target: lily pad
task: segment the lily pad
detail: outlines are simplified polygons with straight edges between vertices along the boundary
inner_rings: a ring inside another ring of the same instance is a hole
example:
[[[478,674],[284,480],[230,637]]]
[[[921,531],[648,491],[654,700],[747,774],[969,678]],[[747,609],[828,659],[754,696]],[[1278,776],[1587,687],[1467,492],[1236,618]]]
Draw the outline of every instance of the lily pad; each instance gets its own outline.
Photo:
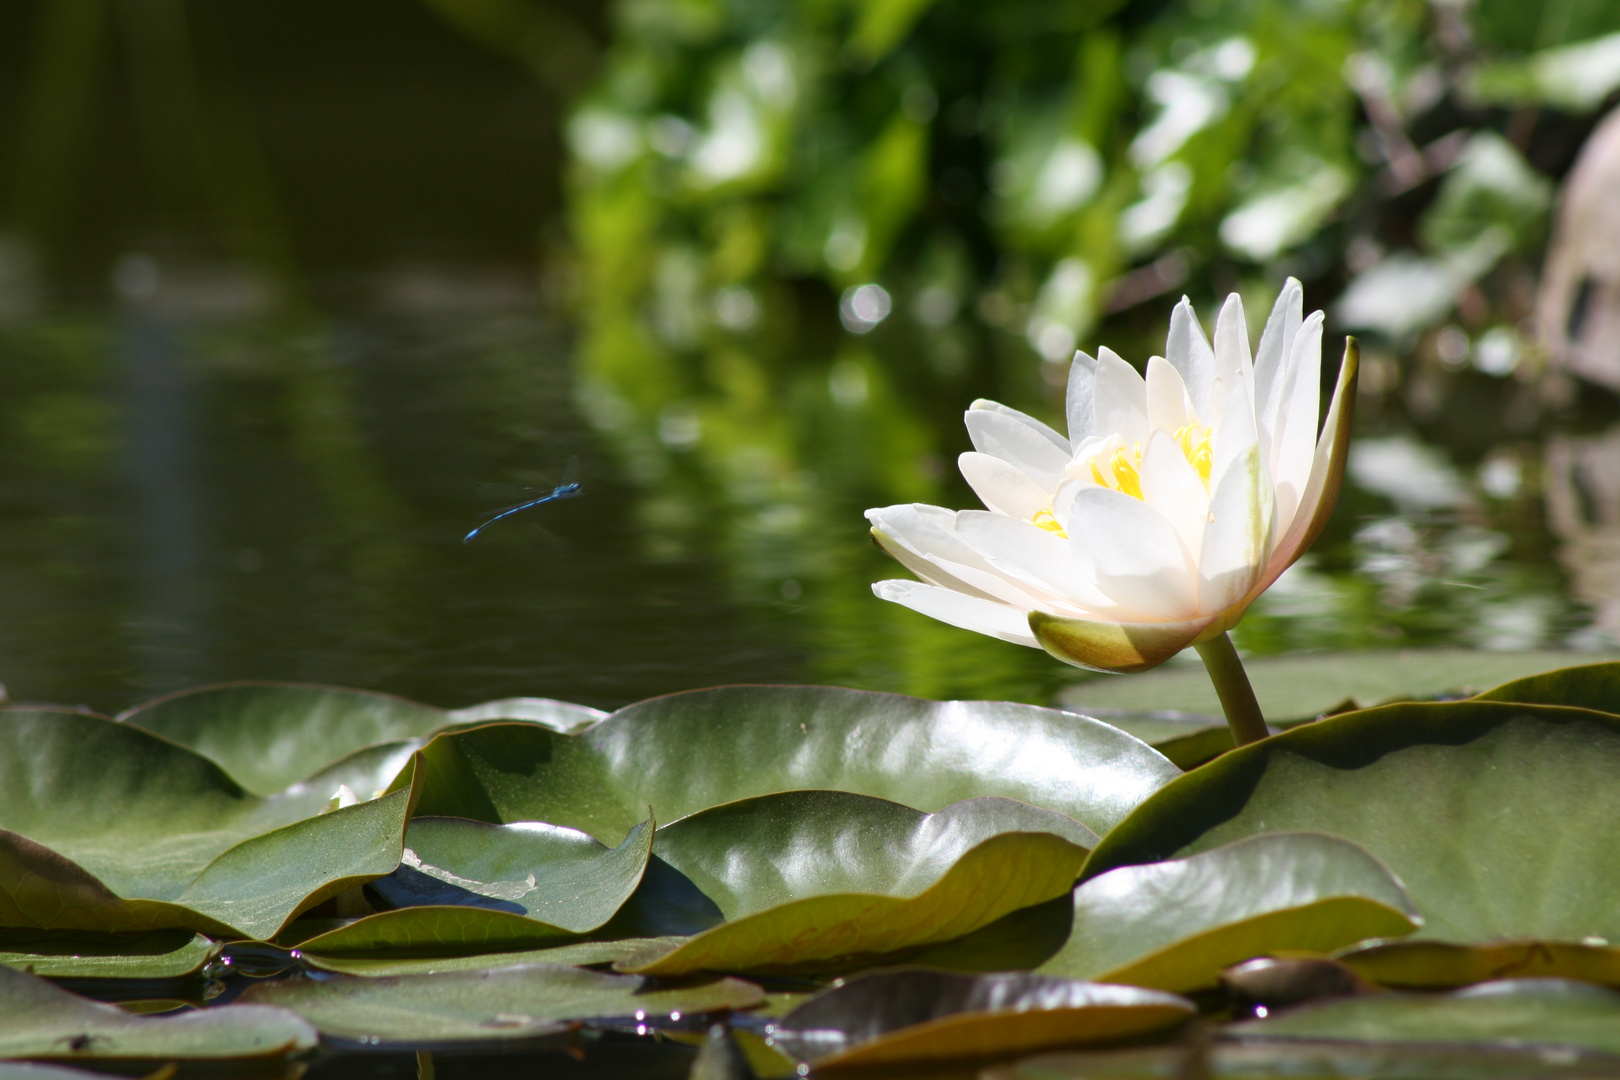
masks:
[[[883,799],[835,791],[805,791],[763,796],[712,808],[661,829],[653,852],[711,900],[726,921],[679,944],[635,954],[615,965],[621,970],[660,975],[824,964],[878,955],[959,937],[1017,910],[1067,893],[1095,837],[1066,816],[1000,797],[965,800],[929,815]]]
[[[219,946],[203,936],[182,929],[113,934],[100,934],[77,931],[0,930],[0,964],[43,977],[70,978],[170,979],[193,974],[219,952]]]
[[[294,1013],[277,1007],[232,1005],[165,1016],[136,1017],[115,1006],[93,1001],[60,989],[45,980],[0,966],[0,1056],[72,1060],[189,1060],[286,1056],[314,1049],[318,1040],[314,1028]]]
[[[738,686],[676,694],[631,705],[572,737],[534,725],[496,724],[439,736],[426,746],[422,814],[468,817],[491,822],[545,821],[583,830],[606,842],[616,842],[651,808],[666,823],[723,803],[784,791],[825,788],[882,798],[927,811],[978,796],[1004,796],[1065,813],[1102,835],[1143,799],[1180,772],[1170,762],[1138,740],[1103,723],[1060,711],[1010,703],[932,702],[898,695],[825,687]]]
[[[796,1006],[772,1026],[769,1042],[777,1050],[817,1068],[858,1068],[1011,1056],[1053,1046],[1121,1041],[1166,1032],[1196,1016],[1194,1003],[1169,993],[1024,973],[970,976],[923,970],[873,972],[846,980]]]
[[[637,889],[647,865],[655,831],[651,821],[639,823],[615,850],[578,831],[534,822],[499,826],[463,819],[420,817],[410,822],[400,868],[366,886],[376,903],[394,908],[301,943],[303,952],[388,954],[399,956],[535,948],[594,931],[610,920]]]
[[[307,1018],[327,1038],[362,1042],[369,1047],[393,1043],[422,1049],[441,1045],[531,1039],[557,1034],[584,1020],[614,1018],[653,1025],[682,1017],[747,1008],[759,1004],[766,996],[758,986],[735,978],[665,989],[636,976],[613,975],[560,965],[522,964],[493,970],[375,978],[290,979],[256,984],[243,994],[241,1001],[288,1008]]]
[[[378,744],[423,738],[456,720],[446,711],[385,694],[319,685],[265,682],[242,682],[195,688],[164,696],[121,713],[115,718],[190,748],[219,765],[248,791],[261,797],[276,794],[362,749]]]
[[[1605,662],[1566,668],[1511,681],[1478,695],[1480,700],[1571,706],[1612,713],[1620,713],[1620,662]]]
[[[1179,860],[1121,867],[1090,879],[1074,890],[1074,926],[1066,945],[1039,969],[1049,974],[1186,992],[1216,985],[1222,969],[1251,958],[1281,951],[1326,953],[1363,940],[1409,933],[1420,920],[1400,883],[1365,850],[1348,841],[1318,833],[1280,833],[1255,836]]]
[[[0,710],[0,882],[0,926],[119,932],[181,926],[224,937],[269,938],[299,911],[387,872],[398,864],[405,826],[415,794],[414,765],[408,765],[396,793],[328,812],[327,792],[303,785],[264,799],[247,793],[211,760],[132,725],[69,710]]]
[[[309,967],[341,974],[375,977],[489,970],[493,968],[535,963],[582,966],[609,964],[643,949],[666,943],[656,939],[631,938],[605,941],[585,940],[546,948],[515,951],[489,951],[463,955],[427,956],[397,956],[378,950],[323,953],[300,947],[299,956]]]
[[[1339,999],[1303,1006],[1267,1018],[1231,1025],[1224,1033],[1230,1037],[1303,1038],[1428,1043],[1443,1042],[1522,1046],[1528,1043],[1582,1048],[1620,1056],[1620,991],[1563,979],[1521,979],[1485,983],[1441,996],[1397,992]]]
[[[538,724],[562,733],[573,734],[607,717],[607,712],[582,705],[548,698],[520,697],[496,700],[450,711],[449,715],[451,722],[457,725],[479,724],[503,720],[516,720]]]
[[[1272,722],[1313,718],[1351,698],[1365,706],[1398,700],[1426,700],[1441,696],[1465,696],[1510,680],[1560,669],[1589,658],[1590,654],[1549,651],[1518,653],[1485,652],[1470,650],[1372,650],[1246,659],[1245,666],[1265,717]],[[1222,723],[1223,712],[1213,686],[1201,664],[1189,662],[1126,678],[1099,677],[1071,686],[1060,694],[1061,705],[1089,715],[1092,710],[1138,712],[1173,711]]]
[[[1620,848],[1609,841],[1613,823],[1620,811],[1620,717],[1581,709],[1476,701],[1398,705],[1335,716],[1240,748],[1166,785],[1098,846],[1084,869],[1085,880],[1116,868],[1194,854],[1257,833],[1302,830],[1326,831],[1362,845],[1404,883],[1425,921],[1422,938],[1470,943],[1507,939],[1579,941],[1591,936],[1620,941]]]
[[[1449,988],[1509,978],[1563,978],[1620,986],[1620,950],[1596,938],[1586,942],[1530,941],[1504,941],[1475,945],[1430,941],[1376,942],[1341,953],[1338,960],[1362,977],[1385,986],[1419,989]]]

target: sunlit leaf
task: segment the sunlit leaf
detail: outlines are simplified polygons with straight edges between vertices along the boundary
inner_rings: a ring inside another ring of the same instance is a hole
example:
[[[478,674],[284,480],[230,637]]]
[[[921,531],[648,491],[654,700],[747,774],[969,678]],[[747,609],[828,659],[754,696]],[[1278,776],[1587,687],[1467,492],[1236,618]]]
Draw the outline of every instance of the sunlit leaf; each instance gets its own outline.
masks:
[[[1214,986],[1222,969],[1251,958],[1281,951],[1329,952],[1366,939],[1402,935],[1413,929],[1418,917],[1399,882],[1367,852],[1353,843],[1318,833],[1278,833],[1255,836],[1179,860],[1121,867],[1086,881],[1074,891],[1074,926],[1066,945],[1039,969],[1050,974],[1182,991]]]
[[[607,974],[559,965],[522,964],[492,970],[374,978],[291,979],[260,983],[243,994],[243,1002],[284,1006],[305,1017],[327,1038],[415,1046],[537,1038],[561,1032],[579,1020],[614,1018],[635,1022],[638,1012],[650,1027],[669,1020],[671,1014],[696,1015],[751,1007],[765,998],[760,987],[734,978],[675,988],[660,988],[637,976]]]
[[[408,766],[396,793],[331,810],[331,792],[301,784],[266,799],[247,794],[211,760],[139,728],[89,714],[54,710],[0,710],[0,926],[121,932],[183,926],[220,936],[268,938],[302,909],[392,870],[398,864],[406,821],[415,795],[414,766]]]
[[[284,1009],[259,1006],[232,1005],[165,1016],[144,1017],[64,991],[45,980],[0,966],[0,1057],[23,1057],[65,1060],[180,1060],[283,1056],[313,1049],[317,1042],[315,1030],[297,1015]]]
[[[546,698],[522,697],[496,700],[449,711],[451,723],[461,725],[506,720],[518,720],[538,724],[563,733],[574,733],[610,715],[604,711],[577,704]]]
[[[1051,899],[1069,890],[1093,836],[1066,816],[998,797],[967,800],[930,815],[884,800],[842,792],[806,791],[744,799],[696,814],[659,831],[653,852],[697,887],[726,921],[680,944],[634,954],[616,965],[621,969],[660,975],[832,963],[947,940],[976,930],[1015,910]]]
[[[1004,796],[1065,813],[1101,834],[1180,770],[1139,741],[1105,725],[1069,713],[1006,702],[932,702],[896,695],[826,687],[742,686],[681,693],[631,705],[573,737],[531,725],[497,724],[438,737],[426,747],[422,814],[468,817],[491,822],[544,821],[580,829],[614,844],[651,808],[665,823],[734,800],[789,790],[828,789],[879,797],[926,811],[978,796]]]
[[[116,978],[167,979],[193,974],[218,953],[220,947],[205,937],[182,929],[113,934],[99,934],[80,931],[56,931],[0,929],[0,963],[38,976],[57,978]]]
[[[1010,1056],[1052,1046],[1118,1041],[1173,1029],[1197,1014],[1191,1001],[1158,991],[1023,973],[970,976],[923,970],[894,970],[856,976],[801,1003],[773,1025],[771,1042],[779,1051],[818,1067],[869,1067]]]
[[[1325,831],[1360,843],[1403,882],[1425,921],[1421,938],[1462,942],[1523,938],[1577,942],[1591,936],[1620,941],[1620,910],[1611,901],[1620,887],[1620,849],[1608,841],[1620,804],[1620,717],[1572,708],[1475,701],[1398,705],[1334,716],[1233,751],[1165,786],[1098,846],[1083,872],[1089,880],[1114,868],[1191,855],[1257,833],[1297,830]]]
[[[1582,942],[1540,941],[1502,941],[1471,945],[1432,941],[1378,942],[1340,954],[1339,960],[1364,978],[1387,986],[1420,989],[1447,988],[1506,978],[1567,978],[1608,985],[1620,985],[1620,950],[1595,938]]]

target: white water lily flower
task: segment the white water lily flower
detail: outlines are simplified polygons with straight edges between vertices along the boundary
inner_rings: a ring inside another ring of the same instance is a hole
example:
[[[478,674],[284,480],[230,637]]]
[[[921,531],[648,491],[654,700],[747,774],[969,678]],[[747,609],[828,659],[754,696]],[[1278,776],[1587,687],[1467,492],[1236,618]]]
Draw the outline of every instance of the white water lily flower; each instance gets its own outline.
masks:
[[[888,580],[873,585],[875,594],[950,624],[1045,650],[1074,666],[1119,673],[1145,670],[1231,629],[1253,601],[1316,539],[1335,501],[1344,469],[1358,354],[1350,340],[1325,422],[1318,438],[1322,313],[1304,317],[1300,283],[1290,278],[1277,301],[1252,360],[1242,304],[1234,293],[1221,308],[1212,349],[1186,298],[1172,314],[1165,358],[1151,357],[1144,376],[1107,348],[1074,358],[1067,391],[1068,439],[1032,417],[992,401],[976,400],[964,418],[976,450],[960,456],[960,470],[988,509],[955,512],[919,503],[867,511],[877,542],[922,581]]]

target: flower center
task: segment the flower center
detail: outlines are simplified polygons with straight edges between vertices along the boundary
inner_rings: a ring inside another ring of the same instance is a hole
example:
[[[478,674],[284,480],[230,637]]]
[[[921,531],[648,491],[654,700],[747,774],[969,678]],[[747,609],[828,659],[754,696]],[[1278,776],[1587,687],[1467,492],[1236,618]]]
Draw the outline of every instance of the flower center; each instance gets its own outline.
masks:
[[[1210,482],[1212,463],[1211,432],[1207,426],[1194,423],[1180,428],[1174,433],[1174,437],[1182,449],[1185,457],[1198,473],[1207,492]]]

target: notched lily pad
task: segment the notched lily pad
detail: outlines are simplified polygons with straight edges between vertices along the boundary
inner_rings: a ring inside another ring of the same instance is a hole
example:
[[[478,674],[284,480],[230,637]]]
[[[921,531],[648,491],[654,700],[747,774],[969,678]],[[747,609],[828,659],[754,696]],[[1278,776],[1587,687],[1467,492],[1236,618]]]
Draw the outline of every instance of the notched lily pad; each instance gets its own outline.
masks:
[[[112,979],[174,979],[195,973],[219,952],[219,945],[186,929],[157,930],[117,934],[98,934],[89,932],[0,929],[0,964],[43,977]]]
[[[1468,700],[1447,703],[1399,704],[1332,717],[1239,749],[1164,786],[1097,847],[1083,873],[1088,880],[1115,868],[1192,855],[1255,834],[1299,830],[1324,831],[1359,843],[1402,881],[1425,921],[1418,937],[1464,943],[1525,939],[1577,943],[1591,936],[1620,941],[1620,848],[1610,840],[1620,810],[1620,717],[1575,708]]]
[[[299,911],[393,869],[398,863],[405,826],[417,791],[414,763],[407,766],[394,793],[333,810],[329,793],[302,784],[265,799],[247,793],[216,764],[190,750],[131,725],[71,710],[0,710],[0,914],[0,926],[116,932],[185,927],[223,937],[269,938]]]
[[[886,800],[837,791],[806,791],[764,796],[715,807],[660,830],[653,852],[714,903],[725,922],[676,946],[635,954],[617,964],[619,969],[659,975],[828,964],[869,957],[959,937],[1015,911],[1060,896],[1069,889],[1095,836],[1066,816],[1002,798],[969,799],[929,815]]]
[[[257,984],[244,993],[241,1001],[286,1007],[309,1019],[325,1038],[361,1042],[368,1046],[399,1044],[416,1048],[540,1038],[559,1033],[585,1020],[612,1019],[655,1026],[670,1019],[754,1007],[766,998],[759,986],[733,978],[674,988],[660,988],[645,979],[548,964],[521,964],[492,970],[373,978],[291,979]]]
[[[67,992],[39,978],[0,966],[0,1057],[69,1060],[198,1060],[288,1056],[313,1049],[318,1041],[315,1030],[305,1020],[285,1009],[262,1006],[231,1005],[164,1016],[144,1017]]]
[[[857,1068],[1010,1056],[1055,1046],[1119,1042],[1165,1033],[1197,1015],[1195,1006],[1186,999],[1165,992],[1024,973],[1006,973],[972,976],[924,970],[897,970],[870,973],[848,979],[798,1005],[771,1026],[769,1043],[781,1052],[819,1068]]]
[[[576,828],[612,843],[642,818],[649,804],[665,823],[743,798],[804,789],[836,790],[882,798],[929,812],[977,796],[1003,796],[1067,814],[1101,835],[1180,770],[1142,742],[1106,724],[1057,710],[997,702],[931,702],[899,695],[826,687],[737,686],[675,694],[630,705],[572,737],[531,724],[494,724],[439,736],[426,746],[422,814],[467,817],[491,822],[544,821]]]
[[[641,883],[653,843],[654,825],[650,820],[637,825],[615,850],[578,831],[534,822],[500,826],[463,819],[418,817],[409,824],[400,868],[365,887],[378,906],[392,908],[300,943],[302,952],[334,955],[421,956],[539,948],[594,931],[612,919]]]
[[[1090,879],[1074,890],[1074,926],[1066,945],[1039,969],[1049,974],[1181,991],[1215,986],[1224,968],[1251,958],[1284,951],[1327,953],[1362,940],[1407,934],[1421,921],[1400,883],[1363,848],[1334,836],[1304,832],[1258,835],[1183,859],[1122,867]]]
[[[542,964],[584,966],[610,964],[641,950],[669,943],[665,940],[632,938],[615,940],[584,940],[546,948],[515,951],[486,951],[464,955],[402,956],[381,950],[375,950],[326,954],[299,949],[300,958],[310,967],[335,973],[371,977],[481,971],[521,964]]]

